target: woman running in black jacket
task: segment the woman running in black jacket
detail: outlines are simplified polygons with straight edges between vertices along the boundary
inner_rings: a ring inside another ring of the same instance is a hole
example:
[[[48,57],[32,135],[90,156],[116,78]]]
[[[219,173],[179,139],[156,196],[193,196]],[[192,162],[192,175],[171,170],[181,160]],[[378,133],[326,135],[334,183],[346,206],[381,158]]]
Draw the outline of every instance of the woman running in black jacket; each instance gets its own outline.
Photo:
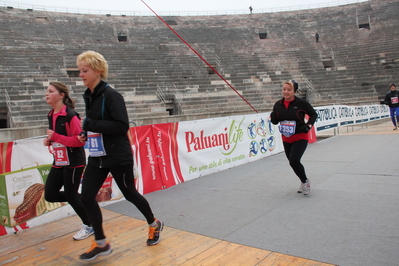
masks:
[[[395,83],[394,85],[393,83],[389,85],[389,87],[390,91],[387,93],[384,99],[384,103],[389,106],[390,110],[390,114],[392,122],[394,126],[394,130],[397,130],[397,123],[399,120],[399,93],[396,89]]]
[[[95,240],[89,250],[80,256],[81,260],[93,260],[99,255],[109,255],[112,251],[111,245],[104,235],[101,210],[96,200],[96,196],[107,176],[111,173],[116,183],[123,194],[126,200],[134,204],[145,217],[149,225],[149,231],[147,245],[156,245],[160,240],[160,232],[163,228],[163,222],[154,218],[152,211],[148,202],[136,189],[134,182],[132,149],[128,138],[129,120],[123,96],[101,79],[107,78],[108,70],[108,64],[102,55],[93,51],[87,51],[77,56],[77,63],[82,81],[87,88],[83,96],[85,101],[86,117],[82,122],[82,128],[87,135],[89,154],[87,166],[83,176],[81,199],[86,209],[94,230]],[[81,135],[81,141],[85,140],[84,135]]]
[[[279,129],[282,134],[282,138],[286,156],[288,158],[290,165],[300,180],[301,184],[298,193],[302,193],[307,196],[312,190],[310,181],[306,175],[305,169],[301,162],[301,159],[307,147],[309,138],[308,133],[314,124],[317,118],[317,113],[310,104],[306,100],[296,97],[295,94],[298,89],[298,83],[292,79],[291,81],[285,82],[282,90],[283,98],[275,103],[270,117],[273,124],[278,124],[280,122]],[[308,120],[305,119],[305,115],[309,116]]]

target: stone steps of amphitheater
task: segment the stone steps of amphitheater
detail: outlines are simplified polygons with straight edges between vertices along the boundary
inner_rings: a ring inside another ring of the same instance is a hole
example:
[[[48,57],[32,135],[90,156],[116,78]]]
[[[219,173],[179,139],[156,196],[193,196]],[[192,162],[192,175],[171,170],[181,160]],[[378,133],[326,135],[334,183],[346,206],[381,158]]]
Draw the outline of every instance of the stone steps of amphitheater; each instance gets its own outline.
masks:
[[[285,80],[296,79],[304,92],[316,99],[315,105],[327,103],[376,102],[387,89],[387,84],[398,78],[397,69],[399,53],[396,27],[398,6],[396,1],[379,0],[371,2],[312,10],[264,14],[253,14],[250,19],[243,15],[195,17],[170,17],[178,24],[173,26],[191,46],[223,75],[228,82],[256,107],[271,107],[274,101],[281,97],[281,85]],[[209,74],[209,67],[155,17],[127,17],[121,18],[91,15],[82,15],[20,10],[9,10],[0,8],[1,16],[0,25],[0,86],[7,89],[12,101],[31,102],[38,105],[34,108],[48,110],[41,96],[50,80],[59,80],[69,85],[78,103],[82,104],[81,95],[85,89],[77,77],[68,77],[67,70],[76,69],[76,56],[84,50],[97,50],[105,56],[110,66],[108,82],[124,95],[129,109],[129,115],[138,117],[139,113],[149,116],[152,112],[161,118],[168,108],[156,96],[159,89],[176,101],[180,97],[183,112],[212,112],[212,108],[225,110],[229,102],[232,107],[245,108],[245,102],[236,95],[220,95],[226,90],[232,91],[216,74]],[[356,19],[362,24],[369,15],[371,30],[359,29]],[[126,33],[128,42],[119,42],[116,35],[120,32]],[[258,32],[268,32],[267,39],[260,40]],[[316,30],[321,35],[320,42],[316,44],[314,38]]]
[[[246,108],[246,103],[234,95],[229,95],[234,97],[226,97],[225,94],[220,96],[204,97],[190,97],[186,99],[180,99],[180,105],[183,114],[188,114],[201,111],[203,112],[215,110],[219,110],[220,111],[224,109],[228,110],[230,108]],[[41,100],[39,103],[36,101],[30,101],[31,105],[26,105],[26,101],[21,101],[21,105],[18,111],[12,113],[14,124],[20,127],[33,126],[39,124],[47,124],[47,114],[50,109],[48,105]],[[128,110],[130,119],[135,119],[140,117],[155,116],[164,116],[169,114],[165,106],[157,104],[152,106],[148,105],[148,101],[146,101],[147,105],[144,109],[142,106],[134,107],[137,103],[131,103],[127,102]],[[84,109],[83,104],[77,104],[76,109],[83,117],[84,115]],[[201,101],[207,101],[206,105],[202,104]],[[12,106],[13,109],[16,106]],[[19,102],[14,102],[15,104]]]

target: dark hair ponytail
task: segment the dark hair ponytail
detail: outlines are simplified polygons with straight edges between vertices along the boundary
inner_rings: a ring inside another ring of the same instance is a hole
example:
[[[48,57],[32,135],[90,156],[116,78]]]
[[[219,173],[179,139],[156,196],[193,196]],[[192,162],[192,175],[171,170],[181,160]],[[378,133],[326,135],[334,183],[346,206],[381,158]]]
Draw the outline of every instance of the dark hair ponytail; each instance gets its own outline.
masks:
[[[290,82],[291,82],[293,86],[294,92],[297,92],[299,88],[299,84],[294,80],[290,80]]]
[[[68,86],[63,83],[54,81],[49,84],[53,86],[60,92],[58,93],[64,93],[63,102],[64,104],[73,109],[75,108],[75,102],[69,95],[69,91]]]

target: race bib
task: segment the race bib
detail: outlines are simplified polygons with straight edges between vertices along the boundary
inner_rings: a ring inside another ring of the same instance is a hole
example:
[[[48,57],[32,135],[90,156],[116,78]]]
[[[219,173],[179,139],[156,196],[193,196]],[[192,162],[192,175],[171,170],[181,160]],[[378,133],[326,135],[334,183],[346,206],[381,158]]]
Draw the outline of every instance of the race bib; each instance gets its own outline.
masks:
[[[392,105],[393,104],[397,104],[399,102],[398,97],[392,97],[391,100]]]
[[[65,166],[70,164],[68,155],[67,148],[66,146],[56,142],[53,142],[52,145],[54,158],[55,160],[55,165],[58,166]]]
[[[95,157],[105,156],[107,154],[106,153],[103,142],[103,137],[101,133],[97,133],[88,131],[87,133],[88,141],[88,145],[90,156]]]
[[[295,134],[296,124],[296,122],[294,121],[289,121],[285,120],[280,122],[279,129],[280,133],[286,137],[289,137]]]

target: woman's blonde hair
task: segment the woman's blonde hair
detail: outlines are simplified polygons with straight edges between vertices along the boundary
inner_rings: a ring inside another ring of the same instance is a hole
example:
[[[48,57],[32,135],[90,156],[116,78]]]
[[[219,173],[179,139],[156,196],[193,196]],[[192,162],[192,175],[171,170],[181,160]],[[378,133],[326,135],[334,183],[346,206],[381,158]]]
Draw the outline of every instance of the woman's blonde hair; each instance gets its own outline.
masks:
[[[294,90],[294,92],[297,92],[299,88],[298,83],[294,80],[290,80],[286,82],[283,83],[285,84],[289,84]]]
[[[53,81],[54,82],[50,82],[50,86],[51,85],[57,89],[60,94],[64,92],[63,103],[73,109],[75,108],[75,102],[69,95],[69,91],[68,87],[64,83]]]
[[[101,54],[94,51],[86,51],[82,53],[77,57],[77,59],[76,63],[79,67],[79,64],[83,62],[84,63],[89,66],[96,71],[100,71],[101,73],[101,77],[102,79],[106,79],[108,75],[108,64],[104,57]]]

